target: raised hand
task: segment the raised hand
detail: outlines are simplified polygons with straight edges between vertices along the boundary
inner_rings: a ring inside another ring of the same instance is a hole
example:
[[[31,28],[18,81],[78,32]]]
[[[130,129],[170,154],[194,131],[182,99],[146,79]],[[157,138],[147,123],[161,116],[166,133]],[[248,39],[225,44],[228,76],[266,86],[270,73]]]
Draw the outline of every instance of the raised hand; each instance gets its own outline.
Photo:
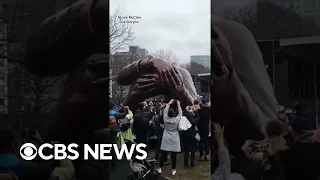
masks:
[[[214,135],[214,136],[218,144],[219,148],[221,148],[225,146],[224,143],[224,127],[221,127],[220,124],[216,123],[212,124],[214,125],[214,131],[213,129]]]
[[[177,106],[180,107],[182,107],[180,105],[180,101],[178,99],[177,102]]]
[[[221,139],[222,141],[224,137],[224,127],[221,127],[221,125],[217,123],[213,123],[214,127],[214,134],[216,139],[219,140]]]
[[[172,103],[173,105],[174,99],[171,99],[169,102],[170,106]]]

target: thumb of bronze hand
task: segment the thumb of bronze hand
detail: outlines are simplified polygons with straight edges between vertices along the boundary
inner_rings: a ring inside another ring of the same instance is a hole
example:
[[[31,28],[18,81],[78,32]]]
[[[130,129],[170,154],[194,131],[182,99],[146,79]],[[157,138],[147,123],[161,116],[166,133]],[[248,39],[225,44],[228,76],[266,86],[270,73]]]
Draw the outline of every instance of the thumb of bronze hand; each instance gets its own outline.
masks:
[[[218,34],[218,38],[214,40],[212,40],[212,52],[213,56],[212,63],[212,75],[217,77],[228,76],[230,72],[227,67],[227,66],[231,67],[232,65],[232,55],[230,46],[227,39],[226,38],[221,31],[217,28],[215,28],[214,31]]]

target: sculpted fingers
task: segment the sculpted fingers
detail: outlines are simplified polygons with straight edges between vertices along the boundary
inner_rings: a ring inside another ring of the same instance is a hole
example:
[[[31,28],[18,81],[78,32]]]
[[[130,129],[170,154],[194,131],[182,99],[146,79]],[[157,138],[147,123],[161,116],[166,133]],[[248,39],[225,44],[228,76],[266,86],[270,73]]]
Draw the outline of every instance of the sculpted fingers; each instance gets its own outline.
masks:
[[[215,38],[212,42],[212,57],[213,55],[212,64],[212,73],[211,71],[212,80],[211,84],[215,84],[215,85],[224,83],[225,85],[229,82],[232,72],[232,55],[229,43],[221,31],[217,28],[213,30],[218,34],[218,38]]]
[[[217,39],[219,36],[217,32],[217,28],[213,25],[215,24],[212,24],[212,30],[211,35],[213,39]]]
[[[178,76],[180,81],[182,82],[183,81],[182,76],[180,72],[177,68],[178,67],[173,66],[175,73],[177,73]]]
[[[161,84],[161,79],[160,81],[159,75],[155,74],[151,74],[147,75],[144,75],[140,77],[137,81],[138,89],[142,90],[143,91],[149,91],[150,89],[154,89],[161,88],[159,87],[163,84]]]
[[[176,79],[175,74],[177,74],[170,71],[168,71],[167,74],[168,77],[169,75],[169,78],[167,82],[168,85],[170,89],[173,88],[171,89],[176,89],[178,85],[176,82]]]
[[[173,77],[174,83],[175,81],[176,87],[182,86],[181,85],[183,84],[181,79],[180,78],[179,71],[177,74],[177,72],[174,67],[173,67],[171,71],[172,71]]]
[[[232,66],[232,51],[229,42],[220,29],[216,28],[216,32],[218,33],[218,38],[217,38],[211,41],[214,43],[212,45],[216,47],[219,52],[219,53],[223,60],[223,63],[227,65],[228,66]],[[214,48],[213,46],[212,48]]]
[[[211,48],[211,53],[213,57],[212,61],[214,66],[219,65],[224,65],[224,62],[221,54],[215,42],[212,42],[211,45],[212,45]]]
[[[139,84],[138,89],[145,92],[145,93],[151,89],[155,89],[155,84],[153,83],[149,83],[151,84],[140,85]]]

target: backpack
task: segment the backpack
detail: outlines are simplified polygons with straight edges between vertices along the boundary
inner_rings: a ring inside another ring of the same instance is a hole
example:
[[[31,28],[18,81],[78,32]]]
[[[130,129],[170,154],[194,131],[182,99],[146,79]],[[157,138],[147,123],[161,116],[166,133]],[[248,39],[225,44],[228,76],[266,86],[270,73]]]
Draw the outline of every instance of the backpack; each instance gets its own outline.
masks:
[[[2,165],[0,165],[1,169],[0,167],[1,171],[0,169],[0,179],[3,180],[19,180],[18,176],[17,175],[14,171],[7,167]]]
[[[142,113],[141,111],[142,121],[149,124],[149,122],[151,119],[150,120],[150,116],[149,112],[145,111],[142,111]]]
[[[150,117],[149,113],[146,111],[141,111],[136,114],[136,117],[139,116],[140,116],[141,119],[142,120],[138,123],[144,127],[149,127],[149,121],[151,120]]]
[[[130,120],[127,118],[121,118],[123,119],[119,119],[118,122],[119,127],[121,131],[127,131],[130,127]]]

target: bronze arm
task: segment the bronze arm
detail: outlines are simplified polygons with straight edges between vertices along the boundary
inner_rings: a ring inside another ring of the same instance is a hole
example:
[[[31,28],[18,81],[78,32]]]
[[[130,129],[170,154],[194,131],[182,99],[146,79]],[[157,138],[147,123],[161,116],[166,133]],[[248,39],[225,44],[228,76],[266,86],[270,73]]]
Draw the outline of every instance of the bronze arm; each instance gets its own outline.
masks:
[[[130,85],[137,80],[140,76],[144,74],[151,73],[154,69],[148,63],[148,61],[152,58],[144,58],[146,59],[141,59],[134,62],[130,64],[125,67],[118,73],[117,82],[120,85],[127,86],[125,85]]]
[[[229,42],[232,54],[232,62],[226,62],[225,64],[229,67],[230,75],[230,81],[227,87],[219,89],[213,87],[212,94],[212,110],[213,120],[219,121],[226,126],[226,137],[229,142],[230,140],[230,150],[233,154],[238,151],[247,139],[263,139],[265,126],[268,121],[276,119],[278,106],[277,101],[274,95],[273,90],[264,65],[261,52],[254,39],[251,33],[246,27],[241,24],[231,21],[224,20],[220,18],[213,18],[213,23],[220,29],[227,40]],[[226,54],[224,57],[228,57]]]

